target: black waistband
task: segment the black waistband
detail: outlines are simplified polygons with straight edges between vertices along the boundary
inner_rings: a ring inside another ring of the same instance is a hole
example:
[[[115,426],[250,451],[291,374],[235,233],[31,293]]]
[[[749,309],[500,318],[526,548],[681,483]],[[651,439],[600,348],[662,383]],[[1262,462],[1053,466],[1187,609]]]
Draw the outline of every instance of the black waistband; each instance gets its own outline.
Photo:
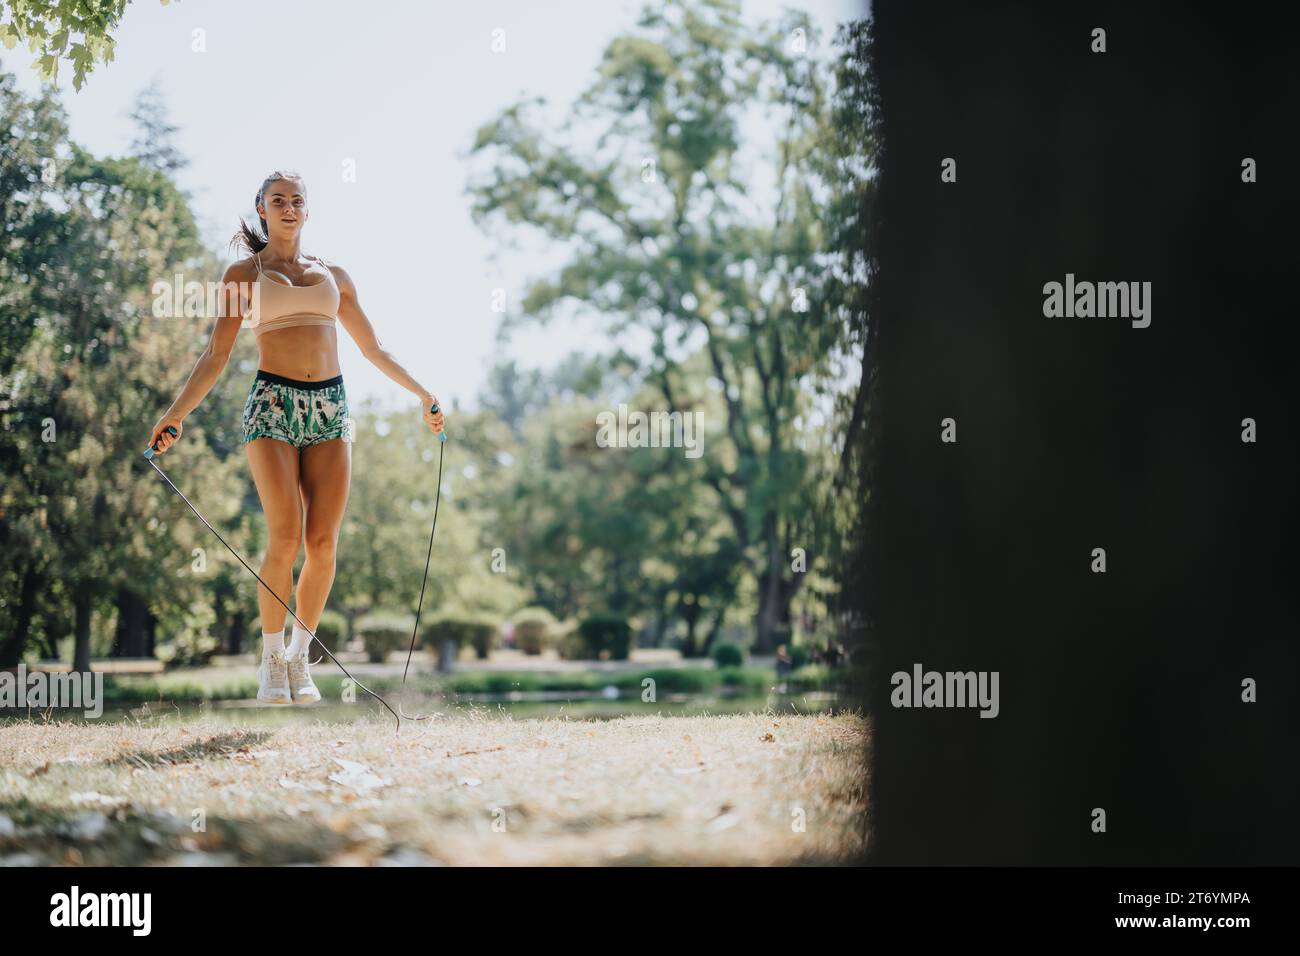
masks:
[[[281,376],[259,369],[256,374],[256,379],[296,388],[311,390],[318,390],[341,384],[344,378],[341,374],[330,379],[313,381],[301,381]]]

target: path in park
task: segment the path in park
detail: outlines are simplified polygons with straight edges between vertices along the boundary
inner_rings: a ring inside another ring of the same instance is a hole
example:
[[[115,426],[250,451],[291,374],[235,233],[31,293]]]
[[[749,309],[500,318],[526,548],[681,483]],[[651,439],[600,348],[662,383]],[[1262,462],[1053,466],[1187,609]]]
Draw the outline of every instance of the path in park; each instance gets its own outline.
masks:
[[[608,721],[442,716],[394,734],[393,723],[372,718],[344,726],[316,723],[264,730],[234,729],[214,717],[184,723],[143,721],[132,724],[0,723],[0,866],[44,864],[101,865],[164,863],[175,865],[315,864],[692,864],[764,865],[854,862],[866,846],[869,721],[857,712],[834,715],[637,716]]]

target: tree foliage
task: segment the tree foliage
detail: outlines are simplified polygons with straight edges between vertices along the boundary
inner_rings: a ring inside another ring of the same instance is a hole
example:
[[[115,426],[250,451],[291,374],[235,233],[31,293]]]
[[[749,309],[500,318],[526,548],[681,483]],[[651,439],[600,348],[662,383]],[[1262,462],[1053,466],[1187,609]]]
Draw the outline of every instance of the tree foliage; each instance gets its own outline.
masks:
[[[606,336],[550,369],[526,369],[509,360],[491,369],[476,412],[450,415],[451,441],[440,447],[414,409],[354,404],[353,480],[330,607],[355,625],[363,616],[414,616],[425,559],[431,562],[422,615],[507,618],[524,607],[542,606],[571,628],[593,616],[630,621],[654,642],[673,637],[691,655],[742,635],[762,651],[810,621],[856,619],[870,478],[867,429],[872,409],[875,103],[867,23],[842,26],[833,64],[812,55],[820,38],[802,13],[750,29],[726,0],[673,2],[646,9],[634,34],[614,38],[569,123],[547,127],[534,100],[515,103],[479,129],[476,150],[497,160],[469,189],[479,223],[530,229],[571,252],[562,268],[529,284],[501,333],[578,308],[604,322]],[[79,668],[94,654],[164,654],[177,661],[199,659],[218,643],[233,653],[256,631],[256,583],[140,457],[147,430],[181,387],[210,331],[211,319],[154,315],[155,282],[219,280],[224,264],[201,244],[187,198],[171,178],[184,163],[156,90],[146,90],[133,114],[141,132],[127,158],[95,157],[70,139],[62,108],[48,91],[30,99],[0,70],[0,610],[0,667],[74,647]],[[230,542],[256,566],[266,531],[242,446],[240,411],[257,360],[252,336],[240,335],[226,373],[186,423],[185,439],[162,465]],[[598,415],[619,406],[701,415],[703,455],[691,458],[680,448],[604,448],[597,443]],[[11,27],[56,49],[64,42],[32,25],[53,10],[106,39],[125,3],[10,3]],[[597,147],[586,152],[559,141],[582,123],[598,124]],[[777,130],[766,152],[748,138],[759,113]],[[440,453],[445,466],[435,548],[429,553]],[[775,186],[769,197],[752,185],[765,163]]]
[[[549,321],[567,301],[604,316],[610,341],[621,342],[632,327],[649,334],[653,343],[639,375],[672,411],[699,408],[711,386],[721,404],[720,436],[703,458],[698,479],[729,524],[735,554],[756,585],[758,646],[768,650],[774,629],[789,625],[791,602],[805,579],[789,563],[793,548],[811,550],[823,533],[816,484],[827,437],[812,421],[828,415],[828,384],[841,372],[845,352],[864,346],[852,302],[826,278],[852,229],[829,235],[824,220],[825,198],[836,188],[851,205],[862,192],[873,143],[866,141],[856,174],[828,168],[824,152],[844,114],[831,109],[831,78],[817,56],[818,32],[807,15],[788,11],[780,22],[750,30],[730,0],[648,6],[634,35],[617,37],[607,48],[596,79],[554,136],[538,116],[539,100],[516,102],[478,130],[474,151],[494,156],[493,168],[470,187],[477,221],[525,225],[573,252],[558,274],[533,281],[524,292],[516,320]],[[748,185],[760,153],[740,135],[748,115],[764,109],[777,130],[771,155],[777,199],[771,206],[755,201]],[[585,122],[598,126],[598,151],[588,157],[559,140]],[[686,373],[697,354],[707,362],[707,375]]]
[[[79,92],[87,76],[99,62],[107,63],[113,60],[116,43],[111,34],[118,26],[130,0],[3,0],[0,4],[0,41],[7,50],[13,50],[20,42],[39,55],[32,65],[43,79],[57,83],[59,63],[65,58],[72,63],[74,71],[73,86]],[[159,0],[165,7],[171,0]]]

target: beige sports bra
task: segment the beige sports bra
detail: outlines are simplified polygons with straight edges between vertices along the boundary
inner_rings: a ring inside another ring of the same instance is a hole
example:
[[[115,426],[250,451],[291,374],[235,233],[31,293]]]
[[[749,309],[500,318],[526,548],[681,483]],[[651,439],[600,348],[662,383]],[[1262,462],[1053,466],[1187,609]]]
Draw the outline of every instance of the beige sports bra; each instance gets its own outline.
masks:
[[[337,318],[341,294],[332,273],[319,257],[309,257],[326,269],[327,279],[308,286],[289,285],[269,279],[264,282],[259,251],[255,256],[258,274],[258,303],[251,309],[247,319],[256,336],[278,329],[298,326],[321,325],[333,325]]]

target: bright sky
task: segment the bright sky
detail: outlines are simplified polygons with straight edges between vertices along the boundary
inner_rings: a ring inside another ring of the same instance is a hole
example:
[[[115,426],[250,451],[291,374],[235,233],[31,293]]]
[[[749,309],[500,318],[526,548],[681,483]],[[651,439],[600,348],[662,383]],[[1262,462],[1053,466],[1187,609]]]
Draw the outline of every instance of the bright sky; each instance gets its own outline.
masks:
[[[117,32],[115,61],[97,65],[78,94],[71,86],[71,63],[60,64],[59,84],[73,139],[98,155],[123,155],[136,132],[127,115],[141,90],[155,77],[163,89],[176,144],[192,165],[179,172],[208,244],[228,262],[227,242],[240,216],[251,217],[253,195],[272,169],[293,169],[305,176],[312,218],[304,230],[303,252],[327,257],[348,269],[382,343],[446,405],[472,409],[490,366],[500,357],[515,357],[523,366],[549,366],[572,349],[606,350],[581,319],[516,334],[504,352],[495,337],[501,314],[492,310],[492,289],[505,288],[507,311],[529,281],[550,274],[566,257],[561,249],[512,248],[472,224],[465,190],[473,131],[507,105],[527,96],[544,96],[557,118],[592,81],[604,47],[614,36],[634,29],[642,0],[579,0],[452,3],[309,0],[184,0],[164,6],[155,0],[133,0]],[[775,18],[786,5],[811,12],[828,45],[837,23],[866,15],[863,0],[742,0],[742,18],[751,23]],[[345,332],[340,334],[341,359],[350,397],[409,403],[410,396],[362,358]],[[28,95],[39,89],[30,53],[18,46],[0,60]],[[506,52],[492,52],[493,31],[504,30]],[[355,182],[344,182],[344,161],[355,163]],[[205,50],[194,50],[199,30]]]

